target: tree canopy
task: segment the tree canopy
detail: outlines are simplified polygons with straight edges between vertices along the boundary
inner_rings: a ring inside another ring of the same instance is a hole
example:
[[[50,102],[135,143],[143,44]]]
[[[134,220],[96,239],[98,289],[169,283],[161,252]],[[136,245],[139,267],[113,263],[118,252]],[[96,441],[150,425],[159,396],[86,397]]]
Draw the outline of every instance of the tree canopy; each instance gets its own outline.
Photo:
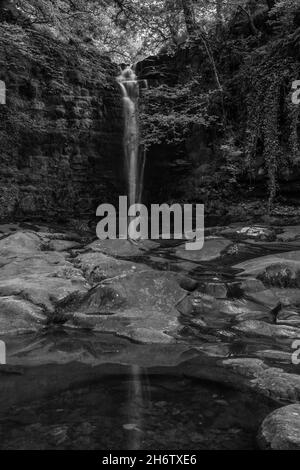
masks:
[[[250,24],[250,34],[259,34],[259,28],[255,23],[255,16],[260,12],[269,15],[270,23],[276,23],[279,28],[289,28],[293,22],[298,0],[159,0],[0,0],[0,12],[6,12],[0,18],[6,20],[22,22],[29,24],[36,28],[47,29],[54,35],[64,40],[77,39],[81,41],[92,42],[103,52],[109,54],[116,62],[134,62],[145,56],[156,53],[162,48],[174,49],[194,35],[206,35],[213,31],[220,31],[226,29],[232,18],[239,16]]]

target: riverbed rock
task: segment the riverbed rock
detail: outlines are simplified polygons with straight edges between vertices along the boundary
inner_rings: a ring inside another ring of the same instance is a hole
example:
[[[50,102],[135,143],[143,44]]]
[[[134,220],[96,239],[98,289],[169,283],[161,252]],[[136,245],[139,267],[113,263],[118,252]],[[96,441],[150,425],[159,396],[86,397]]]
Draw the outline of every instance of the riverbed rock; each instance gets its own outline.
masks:
[[[199,282],[187,276],[180,276],[178,280],[180,287],[189,292],[192,292],[197,289]]]
[[[200,284],[199,289],[200,290],[204,293],[214,297],[217,298],[223,299],[227,298],[228,294],[230,290],[230,285],[225,284],[224,282],[212,281],[208,281]]]
[[[299,402],[300,398],[300,377],[297,373],[297,369],[295,367],[295,373],[287,373],[280,367],[271,367],[262,360],[250,357],[218,359],[200,355],[180,365],[186,377],[196,378],[202,380],[211,380],[234,388],[250,390],[272,398],[279,402],[288,403]]]
[[[4,224],[6,223],[1,223],[0,226],[0,234],[2,235],[12,233],[18,230],[20,227],[18,223],[10,223]]]
[[[295,225],[293,226],[289,226],[282,228],[282,229],[281,233],[277,235],[277,239],[280,241],[284,242],[288,242],[298,240],[300,241],[300,225]]]
[[[85,277],[93,284],[109,278],[123,278],[135,272],[145,270],[145,265],[115,258],[100,252],[96,252],[92,251],[78,255],[74,261],[74,264],[80,268],[83,272]]]
[[[298,288],[272,288],[273,292],[280,301],[283,307],[290,308],[294,308],[299,309],[300,305],[300,289]]]
[[[189,251],[185,249],[185,245],[182,245],[176,249],[175,253],[176,257],[187,260],[196,262],[209,261],[215,260],[221,256],[223,251],[231,244],[230,240],[220,237],[213,237],[205,239],[204,247],[201,250]]]
[[[218,299],[198,291],[196,291],[191,294],[183,298],[177,305],[177,309],[190,325],[203,327],[206,326],[210,328],[218,329],[230,326],[232,322],[242,322],[245,320],[263,320],[270,323],[274,322],[274,316],[271,309],[267,304],[266,306],[247,299]]]
[[[46,310],[52,312],[56,303],[73,292],[82,291],[87,291],[87,284],[81,273],[74,269],[70,263],[66,262],[56,263],[48,263],[46,258],[45,260],[43,256],[38,258],[22,259],[13,262],[11,266],[6,266],[0,276],[0,296],[18,296],[27,300],[38,306],[40,306]]]
[[[23,256],[27,253],[33,253],[39,251],[42,243],[40,237],[36,234],[32,232],[18,231],[0,240],[0,260],[18,256],[18,255]]]
[[[291,361],[291,353],[283,350],[263,349],[264,350],[259,350],[255,352],[256,357],[263,360],[268,359],[266,360],[271,360],[276,362],[276,364],[283,364],[290,365]]]
[[[243,276],[254,276],[262,281],[267,286],[289,287],[298,286],[298,275],[300,271],[300,251],[293,251],[289,252],[279,253],[249,260],[234,266],[235,269],[241,269]]]
[[[113,332],[121,336],[142,341],[164,342],[172,340],[172,336],[176,335],[180,325],[178,320],[179,314],[175,306],[185,292],[178,284],[176,275],[158,271],[148,268],[141,272],[132,271],[120,279],[113,279],[107,282],[101,283],[84,295],[77,298],[70,298],[70,302],[64,301],[57,306],[63,314],[67,314],[70,318],[68,324],[103,332]],[[138,332],[143,333],[139,337]]]
[[[67,240],[56,239],[54,240],[50,240],[47,247],[48,250],[53,251],[62,252],[81,247],[80,246],[80,245],[77,241]]]
[[[274,411],[262,423],[258,436],[258,441],[259,445],[262,449],[279,450],[300,450],[300,404],[292,404]]]
[[[113,239],[101,240],[97,239],[86,247],[88,250],[100,252],[110,256],[117,257],[123,257],[125,258],[143,255],[145,251],[147,251],[152,248],[158,248],[158,242],[150,240],[143,240],[135,242],[129,240],[121,239]]]
[[[276,324],[281,325],[296,326],[294,327],[300,328],[300,315],[299,311],[297,311],[289,309],[282,309],[277,316],[276,320]]]
[[[240,288],[243,292],[243,293],[247,295],[252,294],[266,290],[265,289],[265,287],[263,283],[259,280],[254,277],[250,277],[243,279],[240,283]]]
[[[47,318],[42,308],[35,305],[21,298],[11,296],[9,297],[0,297],[0,335],[10,335],[12,334],[17,335],[26,332],[33,332],[37,330],[39,325],[45,324]]]
[[[281,302],[280,298],[273,289],[267,289],[261,280],[255,278],[249,277],[241,281],[239,285],[240,292],[245,298],[265,307],[267,307],[271,310],[280,309],[281,306]]]
[[[9,333],[16,331],[30,331],[34,328],[39,328],[43,327],[47,319],[55,309],[55,304],[73,292],[84,292],[89,287],[80,270],[74,267],[72,263],[66,259],[66,254],[54,251],[43,251],[46,239],[37,233],[22,230],[11,234],[0,240],[0,263],[1,267],[0,274],[0,317],[1,331]]]
[[[276,239],[276,235],[275,231],[271,228],[266,226],[246,226],[242,227],[230,227],[225,229],[221,231],[221,235],[230,238],[240,240],[248,239],[252,239],[260,241],[271,241]]]
[[[35,233],[28,231],[21,231],[9,235],[0,241],[0,260],[2,267],[0,274],[0,298],[3,304],[2,331],[10,331],[14,313],[18,318],[17,328],[31,328],[33,323],[40,328],[46,323],[65,323],[69,326],[87,328],[105,332],[113,332],[121,336],[127,337],[134,341],[149,343],[154,342],[172,342],[179,328],[179,313],[175,306],[185,292],[179,285],[177,275],[155,270],[146,265],[120,259],[111,255],[117,256],[142,254],[141,245],[150,247],[149,243],[133,244],[126,240],[115,240],[104,242],[98,241],[85,252],[71,258],[63,249],[77,247],[77,242],[48,237],[47,232]],[[103,253],[99,248],[112,254]],[[57,248],[49,252],[49,247]]]
[[[263,336],[268,337],[292,339],[300,338],[300,328],[297,328],[290,326],[270,324],[262,321],[254,320],[246,320],[233,327],[234,329],[244,333],[248,335]]]
[[[222,361],[223,366],[227,367],[245,379],[247,379],[247,386],[267,396],[270,396],[278,400],[293,402],[300,400],[300,375],[285,372],[283,369],[275,367],[270,367],[262,361],[258,359],[246,358],[235,358],[233,359],[226,359]]]

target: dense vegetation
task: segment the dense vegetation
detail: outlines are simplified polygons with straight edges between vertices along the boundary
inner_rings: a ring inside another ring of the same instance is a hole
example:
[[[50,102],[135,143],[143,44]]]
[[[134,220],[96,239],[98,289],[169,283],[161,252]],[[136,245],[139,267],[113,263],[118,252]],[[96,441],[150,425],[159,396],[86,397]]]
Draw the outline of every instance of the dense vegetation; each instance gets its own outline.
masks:
[[[264,179],[270,211],[282,180],[289,181],[289,177],[299,171],[299,107],[291,102],[291,89],[293,81],[300,79],[300,9],[298,0],[70,0],[0,0],[0,21],[17,24],[76,46],[97,49],[119,64],[140,62],[152,54],[157,74],[151,75],[153,86],[143,94],[141,118],[143,144],[151,155],[151,148],[162,145],[171,147],[178,158],[185,158],[187,142],[198,133],[208,135],[213,159],[217,161],[208,177],[206,187],[195,171],[184,184],[190,188],[188,197],[201,200],[209,185],[210,196],[222,198],[243,190],[245,181],[248,186],[258,179]],[[202,163],[198,161],[193,163],[196,170]]]
[[[190,187],[188,198],[203,200],[203,193],[211,199],[222,198],[242,193],[246,187],[255,186],[256,180],[265,181],[265,195],[268,200],[268,209],[271,211],[282,180],[287,183],[290,178],[299,173],[299,107],[291,102],[292,83],[300,77],[300,12],[298,2],[292,0],[287,2],[256,2],[250,16],[244,15],[244,9],[237,9],[230,19],[220,25],[216,18],[214,27],[205,30],[195,22],[189,39],[177,48],[173,78],[163,78],[165,57],[157,62],[161,72],[160,80],[164,83],[145,92],[142,120],[144,131],[144,142],[147,147],[167,142],[178,155],[184,155],[188,138],[200,132],[208,134],[213,142],[213,155],[218,161],[207,178],[199,177],[196,163],[195,170],[186,182]],[[246,2],[250,10],[252,2]],[[180,69],[184,62],[184,70]],[[198,59],[195,65],[195,55]]]

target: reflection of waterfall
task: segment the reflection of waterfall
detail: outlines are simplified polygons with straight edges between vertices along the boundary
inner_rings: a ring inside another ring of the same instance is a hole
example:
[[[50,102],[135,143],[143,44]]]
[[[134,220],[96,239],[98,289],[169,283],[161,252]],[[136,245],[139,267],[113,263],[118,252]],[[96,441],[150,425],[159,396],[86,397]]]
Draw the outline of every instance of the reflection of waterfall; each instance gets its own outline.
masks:
[[[121,74],[118,79],[122,92],[123,97],[124,117],[124,150],[126,165],[129,205],[132,205],[141,202],[143,187],[143,178],[145,162],[145,153],[140,151],[139,144],[138,108],[139,88],[139,83],[133,70],[128,67]]]
[[[144,409],[147,405],[149,398],[149,388],[146,379],[146,377],[141,369],[139,365],[131,365],[131,379],[128,392],[128,407],[127,411],[129,423],[124,426],[128,433],[128,450],[137,450],[141,449],[141,443],[144,431],[143,424]]]

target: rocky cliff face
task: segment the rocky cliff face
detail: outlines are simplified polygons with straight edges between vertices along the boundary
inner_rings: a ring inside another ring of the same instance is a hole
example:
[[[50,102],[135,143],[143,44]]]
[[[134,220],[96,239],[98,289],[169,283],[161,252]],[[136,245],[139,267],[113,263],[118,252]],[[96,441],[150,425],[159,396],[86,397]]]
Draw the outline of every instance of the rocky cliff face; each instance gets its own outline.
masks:
[[[92,216],[97,205],[103,202],[111,202],[118,192],[120,181],[119,169],[122,156],[122,114],[120,94],[115,78],[118,72],[117,67],[91,47],[80,47],[75,44],[64,44],[34,31],[2,23],[0,27],[0,78],[6,84],[6,105],[0,105],[0,218],[23,217],[80,217],[84,215]]]

